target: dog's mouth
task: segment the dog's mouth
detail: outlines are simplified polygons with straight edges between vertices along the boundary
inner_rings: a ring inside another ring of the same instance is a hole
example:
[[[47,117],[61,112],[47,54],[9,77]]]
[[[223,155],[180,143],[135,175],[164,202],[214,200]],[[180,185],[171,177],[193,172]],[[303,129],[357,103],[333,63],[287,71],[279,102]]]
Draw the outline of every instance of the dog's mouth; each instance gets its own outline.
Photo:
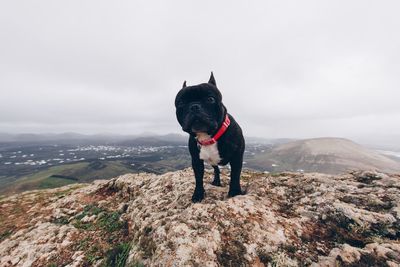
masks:
[[[191,130],[193,133],[206,132],[208,131],[208,125],[204,122],[198,119],[194,119],[192,123],[191,124]]]
[[[188,114],[185,119],[182,125],[182,129],[186,132],[190,133],[209,132],[210,129],[212,125],[212,120],[210,120],[206,114],[202,114],[201,116],[197,115]]]

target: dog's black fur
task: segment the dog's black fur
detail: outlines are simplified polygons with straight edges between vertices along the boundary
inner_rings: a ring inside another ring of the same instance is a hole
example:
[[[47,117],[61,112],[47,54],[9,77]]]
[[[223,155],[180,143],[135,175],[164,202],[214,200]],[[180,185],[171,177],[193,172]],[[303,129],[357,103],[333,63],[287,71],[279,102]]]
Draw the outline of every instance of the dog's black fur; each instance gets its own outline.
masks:
[[[226,108],[222,102],[222,96],[216,85],[212,72],[208,83],[204,83],[193,86],[186,86],[186,81],[184,82],[183,87],[178,93],[175,100],[176,114],[179,123],[184,131],[190,134],[189,141],[189,149],[192,159],[192,166],[194,171],[196,182],[195,190],[191,200],[194,202],[199,202],[203,200],[205,191],[203,186],[204,166],[204,161],[199,157],[200,151],[196,138],[196,133],[203,132],[209,134],[212,138],[221,126],[227,113],[231,122],[225,133],[221,136],[217,143],[219,153],[221,160],[217,165],[213,166],[214,170],[214,179],[212,184],[216,186],[221,186],[220,179],[220,173],[218,165],[225,165],[230,162],[231,172],[230,186],[228,196],[231,197],[242,194],[240,183],[240,178],[243,160],[243,155],[245,148],[245,143],[241,128],[231,115],[228,113]]]

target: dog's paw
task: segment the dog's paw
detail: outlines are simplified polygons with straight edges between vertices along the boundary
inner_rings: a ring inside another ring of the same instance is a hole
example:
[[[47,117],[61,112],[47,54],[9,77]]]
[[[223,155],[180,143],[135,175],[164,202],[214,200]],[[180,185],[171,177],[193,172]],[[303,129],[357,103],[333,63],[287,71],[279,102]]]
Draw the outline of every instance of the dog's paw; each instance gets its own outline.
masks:
[[[245,193],[240,189],[233,189],[228,192],[228,197],[233,197],[239,195],[244,195]]]
[[[222,185],[220,181],[213,180],[211,183],[211,185],[215,186],[222,187]]]
[[[194,203],[201,202],[204,198],[205,193],[204,190],[195,190],[195,191],[192,196],[192,202]]]

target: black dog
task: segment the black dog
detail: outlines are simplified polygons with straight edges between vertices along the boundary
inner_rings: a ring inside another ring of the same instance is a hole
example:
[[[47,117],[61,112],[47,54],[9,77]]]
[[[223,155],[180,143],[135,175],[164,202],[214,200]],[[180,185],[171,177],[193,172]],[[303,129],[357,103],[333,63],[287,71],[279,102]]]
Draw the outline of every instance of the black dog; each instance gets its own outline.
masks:
[[[230,114],[227,113],[227,109],[222,102],[222,96],[216,85],[213,72],[208,82],[193,86],[186,86],[186,81],[184,82],[183,87],[178,93],[175,100],[176,114],[179,123],[184,131],[190,134],[189,141],[189,149],[192,159],[192,165],[194,172],[196,181],[196,185],[194,193],[192,197],[192,202],[200,202],[204,197],[203,177],[204,175],[204,160],[214,167],[214,179],[212,184],[216,186],[221,186],[220,179],[220,171],[218,165],[225,165],[230,162],[231,170],[230,188],[227,196],[231,197],[242,194],[240,183],[240,178],[243,160],[243,155],[245,147],[245,143],[241,128]]]

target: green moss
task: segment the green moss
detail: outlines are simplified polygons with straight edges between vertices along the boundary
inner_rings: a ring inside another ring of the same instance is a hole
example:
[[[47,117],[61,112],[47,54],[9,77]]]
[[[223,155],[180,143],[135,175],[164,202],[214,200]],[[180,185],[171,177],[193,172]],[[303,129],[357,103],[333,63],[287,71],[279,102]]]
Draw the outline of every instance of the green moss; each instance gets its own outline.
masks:
[[[128,259],[130,248],[131,250],[131,245],[128,243],[122,243],[107,252],[107,256],[106,261],[104,266],[108,266],[123,267],[126,265],[127,257]],[[139,266],[141,265],[136,265]]]
[[[88,204],[90,205],[86,205],[83,210],[77,217],[79,220],[87,215],[91,216],[92,215],[97,215],[102,212],[106,210],[102,208],[101,208],[94,204]]]
[[[121,229],[124,227],[125,223],[120,221],[120,214],[117,212],[110,212],[112,213],[107,213],[101,214],[99,219],[98,221],[98,225],[104,230],[108,232],[113,232]]]
[[[96,245],[92,245],[94,246],[90,246],[88,250],[87,250],[85,254],[85,258],[88,264],[92,265],[98,260],[102,258],[102,252],[100,248]]]
[[[94,204],[90,204],[85,206],[83,211],[75,217],[74,227],[86,230],[94,230],[99,229],[111,233],[120,230],[124,228],[127,223],[120,221],[120,213],[116,211],[110,212],[102,208],[101,208]],[[86,216],[92,216],[94,215],[98,216],[98,219],[94,222],[82,222],[82,219]]]
[[[7,238],[12,234],[12,231],[11,230],[7,230],[7,231],[0,233],[0,241],[2,241]]]
[[[90,237],[86,237],[88,238],[85,238],[81,240],[79,240],[79,241],[76,245],[77,250],[88,250],[86,249],[90,247],[90,245],[93,241]]]
[[[89,230],[93,230],[95,229],[95,225],[91,223],[85,223],[79,220],[73,223],[74,227],[78,229]]]
[[[69,221],[67,217],[61,217],[59,218],[54,219],[53,218],[52,223],[57,224],[65,225],[69,223]]]
[[[88,204],[90,205],[85,206],[82,212],[75,217],[77,218],[75,219],[80,220],[86,216],[98,215],[100,213],[106,211],[102,208],[98,207],[99,206],[92,204]]]
[[[78,241],[75,245],[75,249],[85,251],[85,265],[91,266],[97,263],[101,260],[103,266],[125,266],[127,258],[129,254],[130,246],[128,242],[126,233],[128,225],[126,221],[121,221],[120,218],[121,214],[116,211],[110,211],[97,205],[92,203],[84,207],[81,213],[75,216],[73,224],[76,228],[92,232],[84,233],[88,237]],[[96,219],[91,222],[82,222],[82,219],[87,216],[96,216]],[[120,244],[116,246],[115,244]]]
[[[93,204],[88,204],[90,205],[85,206],[84,211],[85,212],[89,215],[97,215],[102,212],[104,211],[104,209],[99,207],[98,206]]]

